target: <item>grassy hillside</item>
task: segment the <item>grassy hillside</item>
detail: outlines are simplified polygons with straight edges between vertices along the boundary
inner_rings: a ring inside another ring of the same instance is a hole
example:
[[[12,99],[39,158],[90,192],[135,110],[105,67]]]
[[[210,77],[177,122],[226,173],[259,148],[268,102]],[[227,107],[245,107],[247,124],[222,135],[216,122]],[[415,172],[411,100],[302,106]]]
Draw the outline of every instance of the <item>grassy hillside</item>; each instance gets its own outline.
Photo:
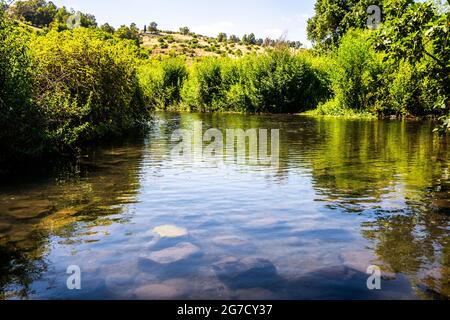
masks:
[[[235,43],[234,42],[225,40],[221,42],[216,38],[193,34],[184,35],[180,33],[166,32],[159,32],[157,33],[141,33],[141,43],[146,48],[151,49],[153,55],[162,54],[171,54],[180,55],[182,54],[192,58],[196,57],[219,56],[225,56],[238,57],[250,53],[262,53],[266,50],[263,46],[257,45],[246,45],[241,42]]]

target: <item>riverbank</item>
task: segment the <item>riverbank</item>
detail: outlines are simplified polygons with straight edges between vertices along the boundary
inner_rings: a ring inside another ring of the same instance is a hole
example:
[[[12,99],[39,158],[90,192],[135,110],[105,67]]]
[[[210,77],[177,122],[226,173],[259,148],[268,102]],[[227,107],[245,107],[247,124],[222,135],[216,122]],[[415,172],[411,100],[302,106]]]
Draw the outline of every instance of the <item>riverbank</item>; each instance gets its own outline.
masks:
[[[287,114],[305,113],[309,115],[341,116],[353,118],[396,117],[437,117],[442,124],[436,128],[443,133],[450,130],[449,77],[446,66],[436,62],[446,58],[449,51],[438,45],[439,37],[422,36],[431,43],[437,43],[431,58],[428,51],[414,55],[414,60],[408,59],[392,48],[381,48],[377,38],[382,36],[382,30],[349,29],[336,45],[326,49],[293,51],[282,42],[261,52],[237,58],[228,56],[199,58],[191,61],[184,55],[171,54],[154,56],[138,42],[122,37],[121,32],[109,32],[93,23],[72,29],[60,23],[38,30],[27,27],[6,15],[2,8],[0,15],[0,70],[3,81],[0,85],[0,125],[2,129],[0,133],[0,165],[31,161],[49,154],[56,157],[73,152],[91,143],[120,137],[131,131],[145,129],[154,110],[169,110],[201,112],[221,112]],[[437,26],[447,17],[426,4],[424,8],[432,11]],[[399,22],[394,19],[390,23],[394,25]],[[415,13],[412,6],[408,14]]]

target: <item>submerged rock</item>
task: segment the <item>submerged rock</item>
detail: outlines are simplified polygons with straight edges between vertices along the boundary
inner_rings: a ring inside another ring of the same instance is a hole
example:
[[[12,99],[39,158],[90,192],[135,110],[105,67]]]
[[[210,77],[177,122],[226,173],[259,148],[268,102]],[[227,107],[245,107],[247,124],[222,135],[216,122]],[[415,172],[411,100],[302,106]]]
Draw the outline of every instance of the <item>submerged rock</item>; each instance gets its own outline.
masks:
[[[160,264],[169,264],[181,261],[189,258],[201,252],[198,247],[190,243],[179,243],[181,244],[159,251],[153,252],[147,255],[141,255],[141,258],[150,260]]]
[[[152,231],[158,235],[162,238],[175,238],[182,237],[188,235],[188,233],[186,229],[172,225],[164,225],[154,228]]]
[[[260,258],[250,258],[238,259],[232,257],[226,258],[212,266],[218,278],[228,286],[233,289],[250,288],[259,287],[263,288],[277,281],[278,277],[276,267],[269,260]]]
[[[219,246],[234,247],[242,246],[248,243],[245,239],[239,237],[233,236],[219,236],[214,238],[213,237],[212,241],[215,245]]]
[[[136,298],[140,300],[145,300],[166,299],[164,300],[177,299],[183,297],[189,290],[189,286],[188,282],[182,279],[173,279],[161,283],[151,284],[142,286],[136,289],[134,293]]]
[[[137,299],[147,300],[162,299],[173,299],[177,297],[178,293],[177,289],[163,284],[151,284],[153,285],[148,285],[137,289],[135,292]]]

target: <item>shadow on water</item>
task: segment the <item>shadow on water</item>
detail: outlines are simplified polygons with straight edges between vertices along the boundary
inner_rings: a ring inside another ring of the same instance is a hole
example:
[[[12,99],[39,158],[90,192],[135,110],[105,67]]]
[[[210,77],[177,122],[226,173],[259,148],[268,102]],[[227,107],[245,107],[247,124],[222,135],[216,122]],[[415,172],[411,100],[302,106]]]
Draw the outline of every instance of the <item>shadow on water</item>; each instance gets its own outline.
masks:
[[[38,279],[48,268],[47,256],[54,244],[55,238],[64,239],[69,242],[81,241],[82,237],[97,227],[110,225],[116,223],[127,223],[129,218],[124,212],[126,205],[136,202],[136,196],[140,187],[139,182],[143,150],[141,143],[137,145],[129,144],[119,147],[104,148],[89,152],[75,162],[60,163],[48,178],[39,174],[28,178],[22,176],[16,182],[1,186],[0,201],[0,298],[19,297],[25,298],[31,293],[30,284]]]
[[[436,139],[430,122],[364,121],[314,118],[282,115],[246,116],[242,115],[190,114],[159,113],[146,140],[90,150],[75,163],[64,163],[48,175],[16,180],[0,187],[0,298],[78,298],[177,299],[181,298],[290,299],[444,299],[450,297],[450,204],[449,139]],[[280,161],[277,167],[210,161],[205,159],[195,162],[174,161],[170,154],[174,145],[170,135],[177,129],[191,130],[195,121],[203,121],[204,128],[243,129],[259,128],[280,130]],[[82,265],[85,291],[67,292],[65,268],[73,263]],[[367,266],[379,265],[383,272],[382,291],[367,290]],[[154,227],[176,225],[187,231],[176,237],[156,236]]]

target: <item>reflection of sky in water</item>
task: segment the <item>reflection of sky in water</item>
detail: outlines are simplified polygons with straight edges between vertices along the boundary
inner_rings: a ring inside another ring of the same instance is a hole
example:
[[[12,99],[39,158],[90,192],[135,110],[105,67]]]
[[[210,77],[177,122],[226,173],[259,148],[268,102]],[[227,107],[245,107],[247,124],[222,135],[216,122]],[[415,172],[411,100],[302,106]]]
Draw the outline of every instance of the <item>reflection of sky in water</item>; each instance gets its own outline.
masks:
[[[428,123],[412,128],[404,123],[332,120],[316,120],[292,116],[182,115],[161,114],[144,145],[134,144],[98,151],[83,159],[79,167],[58,171],[57,178],[8,187],[1,193],[0,244],[3,273],[0,286],[8,297],[19,296],[15,289],[26,287],[24,294],[34,298],[122,298],[145,299],[204,298],[208,299],[321,298],[416,298],[448,296],[449,258],[449,180],[441,174],[448,165],[448,147],[434,143]],[[279,168],[239,165],[234,163],[203,161],[192,163],[170,158],[170,135],[176,128],[189,128],[195,120],[203,120],[205,128],[280,128],[280,164]],[[368,291],[366,269],[371,264],[381,265],[385,274],[382,291]],[[82,291],[66,290],[66,267],[79,264],[82,271]],[[23,259],[12,259],[13,254],[20,254]],[[22,286],[17,286],[17,272]]]

